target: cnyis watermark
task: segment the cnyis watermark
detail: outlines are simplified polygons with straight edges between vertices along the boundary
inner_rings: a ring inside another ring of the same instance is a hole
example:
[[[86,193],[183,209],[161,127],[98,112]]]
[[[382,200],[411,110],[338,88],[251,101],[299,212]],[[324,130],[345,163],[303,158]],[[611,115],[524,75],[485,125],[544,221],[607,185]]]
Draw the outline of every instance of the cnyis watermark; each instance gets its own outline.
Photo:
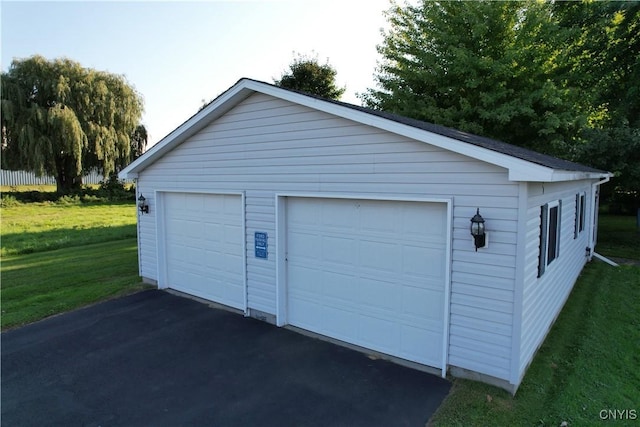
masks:
[[[602,420],[638,420],[638,413],[636,409],[602,409],[599,413],[599,418]]]

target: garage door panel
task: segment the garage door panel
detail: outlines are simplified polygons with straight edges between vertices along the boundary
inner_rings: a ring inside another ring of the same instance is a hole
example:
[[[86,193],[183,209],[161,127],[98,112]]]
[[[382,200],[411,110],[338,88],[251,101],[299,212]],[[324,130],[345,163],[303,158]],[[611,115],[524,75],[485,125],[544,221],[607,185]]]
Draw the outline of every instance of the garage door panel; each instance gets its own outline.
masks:
[[[224,241],[224,227],[220,224],[205,223],[203,229],[203,233],[205,238],[211,242],[220,242]]]
[[[289,214],[288,223],[292,225],[297,225],[316,224],[319,222],[320,214],[321,213],[316,205],[307,203],[308,204],[297,204],[288,206],[287,210]]]
[[[421,360],[426,364],[432,366],[438,366],[441,362],[442,340],[442,335],[428,330],[413,327],[405,325],[402,329],[401,334],[401,352],[404,356],[403,357],[409,360]]]
[[[360,264],[362,267],[376,271],[386,272],[395,274],[399,273],[401,248],[396,244],[378,240],[366,240],[362,239],[359,244]]]
[[[290,319],[295,319],[295,322],[290,323],[294,325],[309,330],[315,330],[320,327],[324,323],[322,318],[324,314],[323,306],[312,300],[303,298],[299,298],[294,306],[289,306],[289,315]]]
[[[242,235],[242,227],[239,225],[230,225],[226,224],[223,228],[224,232],[224,241],[227,245],[236,246],[241,245],[237,237]]]
[[[441,321],[443,314],[443,306],[441,302],[443,299],[443,292],[411,287],[404,287],[402,291],[403,307],[402,312],[409,315],[420,318],[421,322],[428,319],[433,319],[438,321],[438,331],[441,326]]]
[[[364,201],[359,203],[360,215],[361,215],[360,228],[365,231],[369,231],[375,234],[387,236],[397,234],[400,226],[398,219],[400,212],[400,207],[391,205],[387,202],[373,201]]]
[[[331,232],[351,232],[354,221],[357,215],[357,212],[352,204],[346,203],[338,205],[327,206],[321,202],[314,204],[318,207],[318,211],[321,212],[321,220],[319,223],[322,227],[324,229]]]
[[[358,303],[360,309],[366,309],[366,307],[376,308],[386,310],[393,312],[401,310],[401,287],[393,282],[378,280],[370,278],[360,278],[359,283],[361,292],[359,296]]]
[[[289,281],[295,282],[297,284],[295,288],[291,288],[290,292],[292,296],[299,296],[303,297],[307,295],[311,298],[318,294],[322,289],[320,285],[321,279],[321,272],[316,269],[302,266],[290,265],[288,272]]]
[[[238,195],[166,193],[162,197],[164,209],[164,231],[167,287],[237,308],[242,308],[244,304],[244,268],[242,212],[242,198]]]
[[[397,353],[400,346],[399,334],[401,327],[398,323],[391,321],[391,319],[360,315],[360,337],[361,345],[389,354]]]
[[[431,212],[429,216],[429,221],[422,221],[424,213],[419,206],[407,206],[402,213],[401,221],[396,220],[402,226],[402,235],[419,239],[429,239],[440,244],[444,243],[447,233],[447,220],[446,209]]]
[[[322,292],[323,296],[330,300],[335,300],[344,304],[356,304],[360,299],[360,287],[357,278],[351,275],[338,273],[336,272],[325,271],[320,273],[323,282],[320,285],[320,292]]]
[[[322,257],[322,246],[318,242],[318,237],[314,234],[306,232],[296,231],[291,230],[288,246],[288,253],[289,261],[293,263],[304,260],[311,261]]]
[[[287,292],[288,320],[290,324],[378,351],[433,366],[439,366],[441,362],[444,322],[444,295],[446,271],[446,247],[447,208],[445,204],[413,202],[307,198],[289,198],[287,205]]]
[[[351,337],[358,334],[358,328],[359,316],[355,313],[346,310],[342,310],[336,307],[330,306],[324,306],[322,309],[322,322],[315,326],[321,326],[326,328],[329,335],[335,338],[348,341],[350,336]]]
[[[216,197],[208,197],[203,199],[203,211],[209,214],[221,214],[225,212],[225,208],[226,200],[227,196],[220,196]]]
[[[445,258],[442,249],[432,249],[434,248],[405,245],[402,248],[402,256],[401,258],[403,274],[418,276],[416,277],[433,276],[442,277],[442,269],[445,262]]]
[[[341,236],[329,236],[331,235],[321,237],[322,245],[322,260],[325,262],[329,262],[341,265],[351,265],[356,262],[357,254],[356,246],[354,240],[350,238]]]

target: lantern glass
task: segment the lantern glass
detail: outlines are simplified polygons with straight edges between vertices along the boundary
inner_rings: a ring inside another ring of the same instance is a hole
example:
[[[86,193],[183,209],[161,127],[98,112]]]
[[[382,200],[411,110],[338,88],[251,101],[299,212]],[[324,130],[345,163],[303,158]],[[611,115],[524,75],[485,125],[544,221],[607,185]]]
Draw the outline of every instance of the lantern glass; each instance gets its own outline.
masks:
[[[470,229],[472,235],[475,236],[479,236],[484,235],[485,231],[484,220],[480,214],[479,213],[479,209],[478,207],[477,212],[471,220],[471,224]]]
[[[475,236],[481,235],[484,234],[484,223],[480,222],[472,222],[471,227],[471,234]]]

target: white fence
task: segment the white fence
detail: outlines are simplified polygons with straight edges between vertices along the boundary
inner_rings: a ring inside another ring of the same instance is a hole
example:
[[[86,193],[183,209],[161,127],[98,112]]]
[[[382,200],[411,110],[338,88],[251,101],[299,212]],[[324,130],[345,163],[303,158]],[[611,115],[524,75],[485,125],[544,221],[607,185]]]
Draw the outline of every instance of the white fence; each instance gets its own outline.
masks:
[[[55,178],[48,176],[37,177],[34,173],[26,171],[18,171],[0,170],[0,185],[7,186],[32,185],[56,185]],[[96,171],[93,171],[83,177],[83,184],[97,184],[101,183],[104,177]]]

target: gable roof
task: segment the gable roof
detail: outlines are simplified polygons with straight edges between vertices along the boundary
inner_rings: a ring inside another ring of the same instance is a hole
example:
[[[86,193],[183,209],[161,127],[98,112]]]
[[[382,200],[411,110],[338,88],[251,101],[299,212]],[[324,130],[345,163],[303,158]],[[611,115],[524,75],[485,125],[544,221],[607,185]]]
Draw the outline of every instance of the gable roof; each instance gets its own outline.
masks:
[[[120,172],[120,178],[135,178],[139,173],[176,146],[180,144],[219,117],[256,92],[265,94],[398,134],[508,169],[510,181],[532,181],[547,182],[583,179],[596,179],[610,177],[610,173],[499,141],[475,135],[450,128],[402,116],[282,88],[260,81],[243,78],[186,121]]]

